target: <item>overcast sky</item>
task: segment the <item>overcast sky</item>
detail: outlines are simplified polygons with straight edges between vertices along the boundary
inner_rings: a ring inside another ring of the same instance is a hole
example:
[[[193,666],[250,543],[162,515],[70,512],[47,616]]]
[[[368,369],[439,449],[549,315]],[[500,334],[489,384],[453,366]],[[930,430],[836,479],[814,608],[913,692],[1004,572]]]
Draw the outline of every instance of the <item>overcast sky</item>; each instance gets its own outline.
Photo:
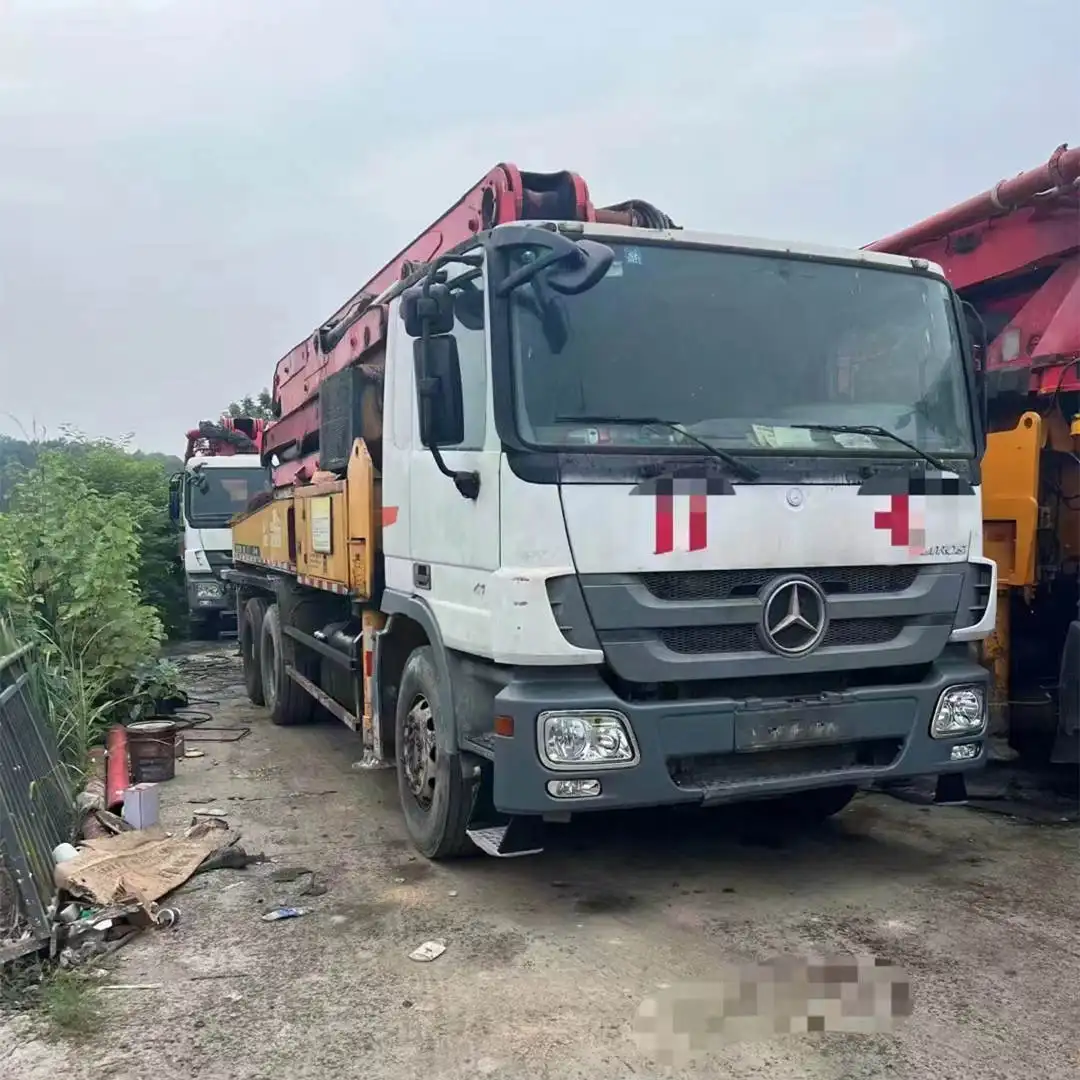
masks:
[[[1080,142],[1079,0],[805,0],[794,2],[591,0],[385,0],[0,0],[0,433],[19,434],[11,413],[28,429],[69,423],[94,436],[132,433],[141,449],[177,452],[187,427],[270,383],[276,360],[327,316],[393,254],[500,160],[535,170],[573,169],[584,176],[598,205],[633,197],[649,199],[686,227],[858,246],[1043,162],[1061,141]]]

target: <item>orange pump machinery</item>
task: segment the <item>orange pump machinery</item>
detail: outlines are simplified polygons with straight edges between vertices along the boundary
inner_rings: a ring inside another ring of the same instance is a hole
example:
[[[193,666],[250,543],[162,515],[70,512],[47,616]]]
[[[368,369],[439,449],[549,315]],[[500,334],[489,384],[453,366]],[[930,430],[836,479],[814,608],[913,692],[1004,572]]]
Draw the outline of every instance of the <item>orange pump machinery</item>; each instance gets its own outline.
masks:
[[[991,707],[992,732],[1020,746],[1038,748],[1041,735],[1053,733],[1051,760],[1068,765],[1080,760],[1080,334],[1080,149],[1061,145],[1044,164],[907,229],[869,245],[869,249],[928,259],[941,264],[979,328],[989,433],[983,466],[984,546],[999,567],[998,625],[984,652],[994,674]]]

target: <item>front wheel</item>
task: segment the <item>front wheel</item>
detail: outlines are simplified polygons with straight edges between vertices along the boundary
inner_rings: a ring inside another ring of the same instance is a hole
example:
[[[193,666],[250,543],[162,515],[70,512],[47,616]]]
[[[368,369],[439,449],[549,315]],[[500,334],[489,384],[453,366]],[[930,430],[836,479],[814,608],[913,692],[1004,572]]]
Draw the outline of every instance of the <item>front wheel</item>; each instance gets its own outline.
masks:
[[[395,740],[399,796],[410,836],[417,849],[428,858],[435,860],[460,856],[476,850],[466,832],[472,801],[472,784],[463,776],[460,756],[450,738],[450,731],[432,649],[427,646],[414,650],[406,663],[401,679],[396,709]]]

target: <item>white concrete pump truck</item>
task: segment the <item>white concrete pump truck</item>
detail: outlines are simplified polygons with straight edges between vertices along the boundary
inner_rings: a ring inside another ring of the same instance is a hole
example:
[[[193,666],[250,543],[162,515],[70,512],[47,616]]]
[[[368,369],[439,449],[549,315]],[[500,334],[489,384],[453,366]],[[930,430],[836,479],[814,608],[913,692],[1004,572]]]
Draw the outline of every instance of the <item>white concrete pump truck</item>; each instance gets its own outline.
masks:
[[[981,399],[964,309],[937,266],[915,259],[687,232],[643,201],[595,208],[580,176],[526,173],[500,165],[277,366],[273,391],[281,417],[266,430],[262,459],[273,468],[274,496],[233,521],[235,585],[248,694],[283,725],[328,711],[358,731],[367,765],[395,767],[408,832],[422,854],[439,859],[478,848],[501,857],[540,850],[545,824],[586,811],[775,799],[817,818],[838,812],[861,786],[936,776],[939,802],[963,797],[963,773],[984,764],[987,674],[974,650],[995,624],[996,566],[982,555],[979,458],[984,443]]]
[[[213,640],[235,620],[235,602],[232,586],[220,576],[232,562],[232,537],[229,525],[232,516],[247,508],[252,498],[270,489],[270,475],[260,458],[259,447],[265,423],[262,419],[225,417],[216,422],[205,422],[188,432],[183,470],[170,478],[170,516],[180,527],[180,556],[183,566],[191,637]]]

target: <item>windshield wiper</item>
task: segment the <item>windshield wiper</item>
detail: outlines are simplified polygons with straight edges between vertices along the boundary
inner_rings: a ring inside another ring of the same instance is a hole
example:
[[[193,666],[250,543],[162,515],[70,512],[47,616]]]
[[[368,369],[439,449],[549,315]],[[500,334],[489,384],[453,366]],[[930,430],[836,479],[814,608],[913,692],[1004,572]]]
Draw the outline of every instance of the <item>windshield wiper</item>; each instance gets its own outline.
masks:
[[[941,472],[952,471],[942,460],[926,452],[912,442],[879,425],[856,425],[809,423],[784,424],[791,428],[842,434],[858,434],[887,438],[910,450]]]
[[[747,481],[754,481],[760,477],[760,472],[753,466],[740,460],[734,455],[699,438],[685,430],[683,426],[677,422],[656,417],[619,416],[600,414],[584,414],[582,415],[562,415],[554,417],[556,422],[571,422],[606,424],[631,424],[666,427],[699,445]]]

